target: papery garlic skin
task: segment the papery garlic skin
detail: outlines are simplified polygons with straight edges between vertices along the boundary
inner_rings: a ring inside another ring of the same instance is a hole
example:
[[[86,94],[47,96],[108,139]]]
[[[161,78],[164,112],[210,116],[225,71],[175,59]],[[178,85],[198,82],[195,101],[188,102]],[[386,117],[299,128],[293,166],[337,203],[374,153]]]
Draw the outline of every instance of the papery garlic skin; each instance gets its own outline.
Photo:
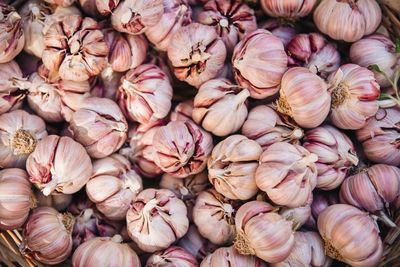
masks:
[[[242,128],[241,133],[248,138],[254,140],[261,145],[262,149],[265,150],[271,145],[278,142],[288,142],[294,144],[299,144],[304,134],[302,129],[293,122],[289,117],[277,112],[276,110],[269,106],[265,105],[258,105],[250,111]]]
[[[257,29],[257,24],[253,9],[244,3],[230,0],[212,0],[206,2],[202,7],[201,11],[197,16],[197,21],[205,25],[209,25],[214,27],[224,43],[229,53],[232,53],[235,46],[243,36]]]
[[[267,30],[259,29],[245,36],[236,46],[233,53],[232,60],[235,75],[235,79],[238,84],[248,89],[252,98],[261,99],[274,95],[278,92],[280,83],[283,75],[287,69],[288,58],[285,52],[282,41]]]
[[[372,65],[378,65],[379,69],[392,79],[394,78],[395,71],[396,67],[400,62],[399,58],[396,52],[395,45],[389,38],[383,35],[379,34],[375,34],[366,37],[352,44],[349,54],[351,61],[354,63],[367,68]],[[375,72],[375,77],[377,81],[381,87],[386,87],[391,85],[390,82],[383,74]]]
[[[89,17],[83,18],[77,15],[65,16],[62,21],[52,24],[44,36],[45,49],[42,56],[43,63],[49,70],[59,72],[60,77],[65,80],[82,81],[88,80],[91,77],[99,74],[105,66],[107,62],[108,48],[103,35],[97,22]]]
[[[400,110],[395,107],[394,108],[384,109],[379,109],[375,116],[369,119],[364,127],[356,131],[357,140],[362,143],[363,150],[367,158],[372,161],[378,163],[382,163],[396,166],[400,165]]]
[[[279,20],[277,19],[268,19],[268,20],[261,24],[260,27],[261,28],[269,31],[283,42],[285,48],[296,34],[296,30],[292,27],[289,25],[281,24]]]
[[[211,135],[203,130],[193,122],[189,121],[173,121],[159,128],[154,135],[153,140],[154,153],[155,163],[165,172],[175,177],[186,177],[190,175],[199,173],[205,169],[208,157],[211,153],[213,145]]]
[[[271,265],[271,267],[279,267],[302,266],[328,267],[329,267],[333,260],[325,255],[324,244],[322,239],[318,233],[314,232],[295,232],[294,235],[295,244],[290,254],[284,261],[277,263]]]
[[[24,168],[28,157],[34,150],[39,140],[40,140],[47,136],[46,126],[44,122],[40,117],[30,114],[23,110],[17,110],[0,115],[0,167],[3,168],[15,167]]]
[[[170,120],[173,121],[181,120],[183,121],[188,120],[192,120],[192,116],[194,107],[194,100],[192,99],[188,99],[190,100],[183,101],[176,105],[173,111],[171,111],[170,116]]]
[[[337,204],[328,207],[318,216],[318,230],[325,243],[325,251],[329,257],[342,261],[352,266],[366,267],[375,266],[381,258],[383,250],[383,246],[379,234],[379,230],[375,221],[364,212],[352,206],[344,204]]]
[[[128,119],[142,123],[146,123],[166,117],[170,111],[173,92],[171,84],[166,74],[158,67],[152,64],[144,64],[131,70],[121,78],[121,83],[117,91],[117,99],[121,109]]]
[[[52,4],[64,7],[68,7],[72,5],[73,5],[76,0],[44,0],[44,1],[49,3]]]
[[[148,27],[145,33],[148,40],[159,50],[163,51],[167,51],[173,39],[174,34],[182,27],[187,25],[191,23],[192,21],[191,17],[192,13],[191,8],[185,0],[168,0],[164,2],[164,13],[161,18],[159,22],[153,26]]]
[[[124,143],[127,137],[128,126],[126,120],[118,106],[114,101],[104,98],[90,97],[81,102],[80,108],[73,115],[70,122],[70,130],[72,131],[74,139],[83,145],[91,157],[96,158],[103,158],[110,155],[118,150]]]
[[[95,203],[98,210],[104,214],[108,218],[114,220],[120,220],[124,219],[129,208],[138,193],[143,189],[142,180],[140,176],[135,171],[131,169],[129,161],[121,155],[117,154],[113,154],[113,155],[93,162],[93,173],[91,178],[86,185],[86,192],[89,198]]]
[[[113,11],[111,17],[111,21],[113,28],[118,31],[136,35],[143,33],[148,30],[148,28],[157,24],[161,19],[164,12],[163,1],[161,0],[126,0],[120,2]]]
[[[26,83],[21,70],[16,61],[11,61],[7,63],[0,63],[0,115],[9,111],[19,109],[22,105],[23,101],[26,96],[28,87]]]
[[[145,266],[148,267],[168,266],[183,267],[194,267],[198,266],[197,262],[193,255],[192,255],[181,247],[171,246],[165,250],[157,252],[151,255],[148,259]]]
[[[196,199],[196,203],[193,209],[193,219],[201,235],[209,240],[214,244],[218,245],[231,244],[236,236],[236,231],[234,223],[235,209],[236,208],[233,201],[226,198],[213,189],[209,189],[209,190],[201,192]]]
[[[312,11],[314,6],[317,1],[315,0],[288,0],[284,1],[278,0],[261,0],[260,2],[263,9],[269,16],[274,17],[280,17],[290,19],[296,19],[307,16]]]
[[[243,255],[254,255],[263,260],[269,263],[276,263],[282,261],[287,257],[288,257],[294,245],[294,237],[291,222],[287,221],[277,213],[274,212],[274,208],[269,204],[261,201],[250,201],[241,206],[236,213],[235,220],[237,235],[234,246],[237,251]]]
[[[29,156],[26,163],[26,168],[30,177],[30,181],[36,185],[46,196],[55,191],[66,194],[73,194],[80,190],[88,181],[92,172],[92,164],[89,156],[84,148],[70,137],[61,137],[54,135],[49,135],[38,142],[34,151]]]
[[[33,193],[31,189],[31,184],[28,179],[28,176],[25,170],[14,168],[7,169],[0,170],[0,206],[2,207],[0,213],[0,229],[7,230],[12,230],[20,227],[24,224],[28,217],[30,209],[34,206],[34,200]]]
[[[122,238],[120,235],[116,235],[112,237],[98,237],[90,240],[82,244],[77,248],[73,254],[72,261],[72,266],[77,267],[87,267],[110,266],[128,266],[141,267],[140,260],[136,253],[128,244],[122,243]]]
[[[280,112],[293,118],[294,120],[299,126],[307,128],[314,128],[320,125],[328,115],[330,110],[331,97],[328,91],[328,85],[320,77],[303,67],[295,67],[290,69],[283,75],[280,90],[280,97],[277,103],[277,110]]]
[[[185,235],[189,226],[186,207],[182,200],[178,199],[172,191],[165,189],[154,189],[150,188],[145,190],[138,194],[135,201],[127,213],[126,219],[128,232],[133,241],[145,252],[153,252],[167,248],[178,239]],[[144,224],[147,228],[142,228]]]
[[[0,2],[0,41],[0,63],[6,63],[14,59],[22,50],[24,46],[25,40],[25,36],[23,31],[21,17],[16,10],[11,6]]]
[[[247,200],[254,196],[258,190],[255,179],[256,170],[258,166],[258,161],[262,151],[261,146],[256,142],[247,138],[242,135],[231,135],[216,145],[212,152],[212,153],[208,160],[208,167],[209,179],[217,191],[228,198],[233,199]]]
[[[213,27],[204,25],[197,23],[192,23],[183,27],[173,35],[174,42],[171,42],[168,48],[168,57],[171,62],[175,76],[180,80],[184,81],[193,86],[198,88],[203,83],[217,76],[223,68],[227,52],[224,44]]]
[[[250,255],[242,255],[238,253],[236,249],[232,246],[228,247],[223,247],[219,248],[211,254],[210,254],[201,262],[200,267],[223,267],[236,266],[257,267],[265,267],[266,263],[258,258],[254,256]]]
[[[225,136],[233,133],[240,129],[246,118],[248,113],[247,106],[247,99],[250,95],[249,91],[245,88],[232,84],[228,79],[214,79],[206,82],[201,85],[194,99],[194,107],[192,113],[193,120],[197,123],[201,124],[204,129],[218,136]]]
[[[303,146],[309,151],[317,155],[319,160],[316,163],[318,174],[316,187],[325,190],[332,190],[340,186],[344,179],[348,176],[349,170],[353,167],[357,166],[359,161],[354,146],[349,137],[334,127],[329,125],[324,125],[308,131],[305,134]]]
[[[349,0],[340,1],[334,0],[323,0],[315,10],[313,16],[315,24],[321,32],[328,35],[335,40],[343,40],[347,42],[356,42],[364,36],[372,33],[376,30],[380,23],[382,18],[382,13],[378,3],[374,0],[357,0],[359,1]]]
[[[45,264],[55,265],[64,261],[68,258],[72,250],[72,239],[71,235],[73,224],[73,216],[68,213],[62,214],[53,208],[49,207],[38,207],[33,210],[24,228],[23,237],[22,250],[29,253],[34,256],[35,259]]]

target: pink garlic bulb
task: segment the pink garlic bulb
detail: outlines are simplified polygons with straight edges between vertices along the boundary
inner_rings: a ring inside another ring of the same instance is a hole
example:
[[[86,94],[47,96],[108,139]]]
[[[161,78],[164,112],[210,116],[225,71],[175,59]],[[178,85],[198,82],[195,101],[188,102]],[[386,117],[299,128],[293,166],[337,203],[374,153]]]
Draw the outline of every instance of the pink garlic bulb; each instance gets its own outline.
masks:
[[[131,35],[118,32],[111,28],[107,28],[103,30],[103,32],[105,41],[109,47],[108,62],[110,64],[113,71],[124,72],[137,67],[145,61],[146,57],[148,43],[143,35]]]
[[[328,91],[328,85],[320,77],[303,67],[295,67],[290,69],[283,75],[280,90],[280,97],[277,103],[277,110],[280,112],[293,118],[294,120],[299,126],[307,128],[314,128],[320,125],[329,114],[330,108],[331,97]]]
[[[302,129],[293,122],[289,117],[277,112],[277,111],[270,106],[264,105],[259,105],[252,109],[249,113],[247,118],[242,127],[241,133],[248,138],[254,140],[261,145],[262,149],[265,150],[271,145],[278,142],[288,142],[294,144],[299,144],[304,134]]]
[[[366,68],[372,65],[377,65],[382,72],[386,74],[389,78],[393,79],[395,74],[396,66],[400,63],[395,44],[387,37],[383,35],[378,34],[374,34],[366,37],[354,43],[350,48],[349,56],[352,62]],[[375,77],[377,81],[381,87],[386,87],[391,85],[390,81],[381,73],[375,72]]]
[[[366,123],[367,119],[375,115],[378,110],[378,103],[377,101],[380,95],[380,89],[379,85],[375,80],[374,73],[367,69],[354,64],[344,64],[333,74],[329,78],[331,96],[332,100],[332,108],[330,118],[334,125],[342,129],[349,129],[354,130],[362,128]]]
[[[121,83],[117,92],[117,97],[119,105],[121,109],[128,119],[142,123],[146,123],[166,117],[170,111],[173,92],[171,84],[166,74],[158,67],[152,64],[144,64],[131,70],[121,78]]]
[[[267,193],[268,197],[276,204],[291,207],[298,207],[306,205],[317,183],[317,168],[315,163],[318,159],[317,155],[310,152],[301,146],[282,142],[278,142],[268,147],[262,154],[260,158],[260,164],[255,173],[255,180],[258,188]]]
[[[209,255],[201,262],[200,267],[225,267],[236,266],[257,267],[263,267],[267,266],[265,262],[254,256],[250,255],[243,255],[239,254],[237,250],[232,246],[228,247],[223,247],[219,248],[211,254]]]
[[[356,42],[364,36],[372,33],[376,30],[380,23],[382,18],[382,13],[378,3],[374,0],[322,0],[321,2],[315,10],[313,16],[315,24],[321,32],[328,35],[335,40],[343,40],[347,42]]]
[[[68,195],[60,193],[53,192],[51,195],[45,196],[40,190],[36,189],[35,188],[34,193],[37,203],[36,203],[38,207],[46,206],[47,207],[52,207],[56,209],[56,210],[60,212],[66,210],[67,208],[71,203],[73,199],[73,195]]]
[[[318,230],[325,243],[325,251],[329,257],[346,263],[352,266],[367,267],[376,266],[382,256],[383,246],[379,234],[379,230],[374,220],[366,213],[352,206],[344,204],[335,204],[327,208],[319,215],[318,222]]]
[[[15,9],[15,8],[10,5],[0,3],[0,59],[0,63],[5,63],[9,62],[15,58],[22,50],[24,46],[25,40],[25,36],[23,31],[21,17]]]
[[[86,185],[86,192],[88,196],[96,205],[97,209],[101,212],[108,218],[114,220],[121,220],[125,218],[127,212],[138,193],[143,189],[142,180],[140,176],[135,171],[131,169],[129,161],[121,155],[117,154],[114,154],[110,156],[93,162],[93,173],[91,178]]]
[[[179,29],[173,36],[174,42],[171,42],[168,48],[168,57],[170,61],[175,75],[179,80],[184,81],[193,86],[198,88],[203,83],[217,76],[223,68],[226,56],[226,49],[224,44],[213,27],[196,23],[192,23]]]
[[[74,219],[70,213],[60,213],[52,207],[39,207],[34,209],[30,215],[24,228],[23,237],[23,242],[21,245],[21,251],[24,253],[28,253],[34,257],[37,260],[45,264],[54,265],[65,261],[71,253],[73,244],[71,235]]]
[[[211,0],[204,4],[201,11],[197,16],[197,21],[205,25],[209,25],[214,27],[224,43],[229,53],[232,53],[235,46],[243,36],[257,29],[257,25],[256,18],[254,14],[254,10],[244,3],[232,0]]]
[[[179,177],[183,178],[195,174],[199,173],[205,169],[207,161],[213,147],[212,136],[194,123],[190,121],[173,121],[159,128],[154,135],[153,139],[154,155],[155,163],[165,172],[175,177]]]
[[[28,113],[22,110],[17,110],[0,115],[0,167],[3,168],[15,167],[24,168],[28,157],[34,150],[39,140],[43,139],[47,135],[46,126],[43,120],[39,117]]]
[[[311,215],[306,223],[306,226],[313,229],[317,229],[317,221],[320,213],[321,213],[329,206],[339,203],[339,199],[338,195],[336,191],[319,191],[315,190],[313,193],[313,200],[311,204]]]
[[[279,38],[283,43],[286,48],[288,44],[296,34],[296,31],[293,27],[289,25],[281,24],[280,20],[276,19],[268,19],[268,20],[261,24],[260,28],[263,29],[270,31],[273,35]]]
[[[194,100],[192,99],[188,99],[190,100],[183,101],[176,105],[173,111],[171,111],[170,116],[170,120],[172,121],[176,121],[180,120],[183,121],[188,120],[192,120],[192,115],[194,107]]]
[[[318,174],[316,187],[325,190],[332,190],[340,186],[345,178],[347,177],[350,169],[358,164],[359,161],[352,141],[343,133],[332,126],[328,125],[324,125],[311,130],[307,131],[304,138],[304,148],[318,156],[318,160],[316,163]]]
[[[178,31],[184,26],[188,25],[192,22],[191,15],[191,9],[186,0],[165,0],[164,3],[164,13],[161,18],[159,22],[153,26],[148,27],[145,33],[147,38],[157,49],[162,51],[166,51],[170,45],[173,38],[174,34]]]
[[[72,266],[77,267],[87,267],[110,266],[128,266],[141,267],[140,260],[136,253],[128,244],[122,243],[122,238],[120,235],[116,235],[112,237],[98,237],[90,240],[82,244],[77,248],[73,254],[72,261]]]
[[[196,260],[193,255],[192,255],[184,249],[180,247],[175,246],[171,246],[165,250],[157,252],[151,255],[148,259],[145,266],[148,267],[170,266],[179,267],[194,267],[198,266]]]
[[[126,216],[128,232],[133,241],[145,252],[153,252],[167,248],[178,239],[185,235],[188,229],[189,223],[187,216],[187,210],[182,200],[178,199],[172,191],[165,189],[156,189],[150,188],[139,193],[131,207],[128,211]]]
[[[64,7],[68,7],[72,5],[73,5],[76,0],[43,0],[46,2],[51,4],[60,6]]]
[[[111,18],[111,22],[114,29],[118,31],[136,35],[143,33],[149,29],[149,27],[156,25],[161,19],[164,12],[163,0],[126,0],[111,6],[116,8],[112,12]],[[111,1],[107,0],[106,2],[112,2],[116,1]]]
[[[316,2],[316,0],[287,0],[283,1],[279,0],[261,0],[260,2],[263,9],[269,16],[274,17],[290,19],[297,19],[301,17],[304,17],[311,13]]]
[[[30,177],[30,181],[36,185],[42,191],[45,196],[49,195],[54,191],[66,194],[72,194],[78,192],[88,181],[92,172],[92,164],[90,158],[84,148],[70,137],[60,137],[55,135],[51,135],[44,138],[38,142],[34,151],[29,156],[26,163],[26,168]]]
[[[400,165],[400,109],[396,108],[383,109],[379,109],[375,116],[369,119],[364,127],[356,131],[357,140],[361,143],[365,154],[368,159],[374,162],[387,164],[396,166]]]
[[[30,209],[34,207],[35,203],[33,193],[31,189],[31,184],[28,179],[28,176],[25,170],[14,168],[7,169],[0,170],[0,204],[1,208],[0,215],[0,229],[7,230],[12,230],[20,227],[24,224],[28,217]]]
[[[83,145],[86,149],[89,155],[94,158],[102,158],[110,155],[118,150],[124,143],[127,137],[128,126],[126,120],[118,106],[114,101],[104,98],[90,97],[82,101],[80,107],[73,115],[70,122],[70,130],[72,131],[74,139]]]
[[[307,68],[314,73],[324,78],[327,78],[327,76],[338,69],[341,61],[340,54],[332,44],[328,43],[326,39],[319,33],[311,33],[307,34],[296,34],[287,46],[287,50],[289,55],[289,65],[294,66],[302,66]]]
[[[201,235],[209,240],[214,244],[218,245],[231,244],[236,236],[236,232],[234,222],[234,218],[237,206],[233,201],[226,198],[213,189],[209,189],[209,190],[201,192],[196,199],[196,203],[193,209],[193,219]]]
[[[279,210],[279,214],[284,218],[289,221],[292,221],[294,230],[300,229],[304,224],[306,224],[309,219],[311,215],[312,210],[311,209],[311,204],[313,201],[313,197],[311,194],[310,197],[306,204],[303,206],[293,208],[283,207]]]
[[[242,135],[231,135],[216,145],[213,150],[211,155],[208,160],[208,176],[210,181],[218,192],[228,198],[233,199],[247,200],[251,198],[256,194],[258,190],[255,179],[256,170],[259,164],[258,161],[262,152],[261,146],[256,142]]]
[[[294,246],[292,251],[288,257],[284,261],[277,263],[271,265],[271,267],[278,267],[301,266],[327,267],[329,267],[332,263],[332,259],[325,255],[325,250],[323,241],[319,234],[315,232],[294,232]]]
[[[88,80],[92,76],[98,75],[102,70],[107,62],[108,48],[103,35],[97,22],[89,17],[83,18],[77,15],[70,15],[63,18],[63,20],[50,26],[44,37],[45,49],[42,56],[43,63],[49,70],[59,72],[60,77],[65,80],[82,81]]]
[[[285,52],[282,41],[267,30],[260,29],[246,35],[236,46],[233,53],[232,60],[235,76],[235,78],[238,84],[248,89],[252,98],[261,99],[274,95],[278,92],[280,83],[283,75],[287,69],[288,58]]]
[[[202,125],[204,129],[218,136],[225,136],[233,133],[240,129],[244,122],[248,114],[247,105],[247,99],[250,95],[249,91],[245,88],[232,84],[229,80],[220,78],[207,81],[201,85],[194,99],[194,107],[192,113],[193,121]]]
[[[277,213],[276,213],[271,205],[265,202],[257,201],[250,201],[241,206],[236,213],[235,222],[237,234],[234,246],[237,251],[243,255],[254,255],[263,260],[269,263],[276,263],[282,261],[289,256],[294,245],[294,237],[291,222],[287,221]]]

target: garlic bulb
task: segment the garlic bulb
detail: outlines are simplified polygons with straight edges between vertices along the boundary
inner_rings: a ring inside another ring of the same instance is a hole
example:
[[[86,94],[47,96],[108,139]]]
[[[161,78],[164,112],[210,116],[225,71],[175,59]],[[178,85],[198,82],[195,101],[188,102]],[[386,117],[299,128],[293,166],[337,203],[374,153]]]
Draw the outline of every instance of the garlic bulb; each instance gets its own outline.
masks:
[[[80,108],[73,115],[70,122],[70,130],[72,131],[74,139],[82,144],[86,149],[89,155],[94,158],[102,158],[110,155],[118,150],[124,143],[127,137],[128,126],[126,120],[118,106],[114,101],[104,98],[90,97],[81,102]]]
[[[325,255],[324,244],[322,239],[318,233],[314,232],[294,232],[294,246],[292,251],[288,257],[284,261],[277,263],[271,265],[271,267],[279,267],[302,266],[328,267],[329,267],[333,260]]]
[[[29,156],[26,163],[26,168],[30,177],[30,181],[36,185],[42,191],[45,196],[49,195],[54,191],[60,192],[66,194],[72,194],[80,190],[88,181],[92,172],[92,164],[90,158],[84,148],[70,137],[60,137],[55,135],[51,135],[44,138],[38,142],[34,151]]]
[[[228,1],[212,0],[206,2],[202,7],[201,11],[197,16],[197,21],[205,25],[209,25],[214,27],[224,43],[229,53],[232,53],[235,46],[243,36],[257,29],[257,25],[256,18],[254,14],[254,10],[244,3],[230,0]]]
[[[311,204],[311,215],[306,223],[306,226],[310,228],[318,230],[317,229],[317,222],[319,215],[323,211],[329,206],[339,203],[339,199],[338,195],[336,191],[319,191],[315,190],[313,193],[313,200]]]
[[[174,42],[171,42],[168,48],[168,57],[170,61],[175,75],[179,80],[184,81],[193,86],[198,88],[203,83],[217,76],[223,68],[226,56],[226,49],[224,44],[213,27],[196,23],[192,23],[179,29],[174,35]]]
[[[304,142],[303,146],[309,151],[317,155],[319,160],[316,163],[318,174],[316,187],[325,190],[332,190],[340,186],[343,181],[347,176],[350,168],[357,165],[359,161],[355,151],[354,146],[349,138],[343,133],[332,126],[324,125],[311,130],[307,131],[304,138]]]
[[[24,46],[25,41],[25,37],[21,23],[21,17],[15,9],[10,5],[0,3],[0,59],[0,63],[5,63],[9,62],[15,58],[22,50]]]
[[[71,235],[74,219],[70,213],[66,213],[62,214],[53,208],[49,207],[39,207],[34,209],[30,215],[24,228],[23,237],[23,241],[21,249],[25,253],[29,253],[37,260],[45,264],[55,265],[62,262],[68,258],[72,250],[72,239]]]
[[[280,90],[280,97],[277,103],[277,110],[280,112],[293,118],[296,123],[302,127],[309,128],[314,128],[320,125],[325,119],[329,113],[330,109],[331,96],[328,92],[328,85],[320,77],[303,67],[295,67],[290,69],[283,75]]]
[[[208,160],[208,167],[209,179],[217,191],[228,198],[233,199],[247,200],[254,196],[258,190],[255,179],[255,175],[258,164],[258,160],[262,152],[261,146],[256,142],[247,138],[242,135],[231,135],[216,145],[212,152],[212,153]]]
[[[281,21],[278,19],[268,19],[268,20],[261,24],[260,28],[270,31],[273,35],[279,38],[283,43],[285,48],[288,44],[296,34],[296,30],[290,25],[281,24]]]
[[[161,18],[159,22],[153,26],[148,27],[148,29],[145,33],[147,38],[157,49],[162,51],[166,51],[171,44],[174,34],[178,31],[184,26],[189,25],[192,21],[191,16],[192,12],[190,7],[185,0],[169,0],[163,1],[164,7],[164,13]]]
[[[0,171],[0,206],[2,207],[0,213],[0,229],[7,230],[12,230],[20,227],[24,224],[28,217],[30,209],[35,205],[33,193],[31,189],[31,184],[28,179],[28,176],[25,170],[14,168],[10,168],[8,169],[4,169]]]
[[[50,26],[44,37],[45,49],[42,56],[43,63],[49,70],[59,72],[60,77],[65,80],[82,81],[88,80],[92,76],[98,75],[102,70],[107,62],[108,48],[103,35],[97,22],[89,17],[83,18],[77,15],[70,15],[63,18],[63,20]]]
[[[44,0],[45,2],[56,5],[64,7],[67,7],[73,5],[76,0]]]
[[[37,202],[38,203],[36,203],[38,207],[44,206],[56,208],[55,209],[60,212],[66,210],[66,209],[71,203],[73,199],[73,195],[70,195],[54,192],[51,195],[45,196],[40,190],[36,189],[34,191],[34,195]]]
[[[116,8],[112,12],[111,18],[111,22],[114,29],[118,31],[136,35],[144,32],[148,30],[152,26],[156,25],[161,19],[164,12],[163,1],[161,0],[126,0],[111,6]]]
[[[250,255],[243,255],[239,254],[235,248],[233,246],[229,247],[223,247],[219,248],[211,254],[209,255],[201,262],[200,267],[225,267],[236,266],[257,267],[264,267],[266,266],[265,262],[254,256]]]
[[[370,118],[362,129],[357,130],[356,133],[357,140],[362,143],[363,151],[368,159],[375,162],[388,164],[396,166],[400,165],[400,110],[397,108],[391,108],[389,109],[379,109],[375,116]]]
[[[170,120],[173,121],[181,120],[183,121],[188,120],[192,120],[192,115],[194,107],[194,100],[192,99],[188,99],[190,100],[183,101],[176,105],[173,111],[171,111],[170,116]]]
[[[375,266],[379,261],[382,255],[383,247],[382,242],[379,236],[379,230],[374,220],[365,213],[352,206],[344,204],[337,204],[328,207],[319,215],[318,222],[318,229],[325,243],[325,251],[329,257],[342,261],[352,266],[366,267]]]
[[[248,138],[254,140],[261,145],[262,149],[265,150],[271,145],[278,142],[288,142],[294,144],[299,144],[300,140],[303,136],[303,130],[292,121],[289,117],[279,113],[270,106],[264,105],[259,105],[252,109],[249,113],[247,118],[242,127],[241,133]]]
[[[47,136],[46,126],[43,120],[39,117],[28,113],[22,110],[17,110],[0,115],[0,167],[3,168],[15,167],[24,168],[27,158],[34,150],[37,144],[37,142]]]
[[[129,208],[137,195],[143,188],[141,177],[130,167],[130,162],[122,156],[118,154],[114,154],[110,156],[93,162],[93,171],[91,179],[88,182],[86,186],[86,192],[88,196],[96,205],[97,209],[101,212],[108,218],[114,220],[119,220],[124,219]]]
[[[131,70],[121,79],[121,83],[117,92],[117,99],[121,109],[128,119],[142,123],[146,123],[166,117],[170,111],[172,95],[173,93],[171,84],[166,74],[158,67],[152,64],[144,64]]]
[[[0,114],[6,113],[11,110],[15,110],[20,108],[26,96],[28,87],[29,87],[24,78],[21,70],[18,64],[14,61],[11,61],[7,63],[0,63]]]
[[[204,129],[218,136],[225,136],[233,133],[240,129],[246,118],[248,113],[247,106],[247,99],[250,95],[249,91],[245,88],[232,84],[229,80],[220,78],[207,81],[201,85],[194,99],[194,108],[192,112],[193,121],[202,125]]]
[[[154,189],[150,188],[139,193],[131,207],[128,211],[126,216],[128,232],[133,241],[145,252],[153,252],[167,248],[178,239],[185,235],[188,229],[189,223],[187,216],[187,210],[183,202],[175,196],[172,191],[165,189]]]
[[[347,42],[356,42],[364,36],[372,33],[376,30],[380,23],[382,18],[382,13],[378,3],[374,0],[322,0],[321,2],[315,10],[313,16],[315,24],[321,32],[328,35],[335,40],[343,40]]]
[[[235,76],[235,78],[238,84],[248,89],[252,98],[261,99],[274,95],[278,92],[280,83],[283,75],[287,69],[288,58],[284,50],[284,47],[282,41],[267,30],[259,29],[245,36],[236,46],[233,53],[232,60]]]
[[[148,259],[145,266],[148,267],[158,267],[163,266],[168,267],[166,266],[177,267],[194,267],[198,266],[196,260],[193,255],[192,255],[181,247],[171,246],[165,250],[157,252],[151,255]]]
[[[260,158],[260,164],[255,173],[255,180],[258,188],[267,193],[268,197],[275,203],[279,205],[283,205],[289,207],[297,207],[304,206],[310,198],[312,191],[316,186],[317,182],[317,168],[315,163],[318,159],[317,155],[310,152],[301,146],[282,142],[278,142],[268,147],[262,154]]]
[[[234,222],[235,210],[237,205],[233,201],[226,198],[213,189],[209,189],[209,190],[201,192],[196,199],[196,203],[193,209],[193,219],[201,235],[209,240],[214,244],[218,245],[231,244],[235,237],[236,233]]]
[[[287,0],[283,1],[279,0],[261,0],[260,2],[263,9],[269,16],[274,17],[279,17],[289,19],[296,19],[307,16],[312,11],[314,6],[317,1],[315,0]]]
[[[395,74],[396,66],[400,63],[395,44],[387,37],[383,35],[378,34],[374,34],[364,38],[356,42],[350,47],[350,51],[349,55],[352,62],[366,68],[372,65],[377,65],[382,72],[386,74],[389,78],[393,79]],[[381,73],[375,72],[375,77],[377,81],[381,87],[386,87],[391,85],[389,80]]]
[[[294,237],[292,229],[292,223],[282,218],[279,214],[274,212],[274,208],[270,204],[259,201],[250,201],[241,206],[236,213],[235,222],[237,234],[234,246],[237,251],[243,255],[254,255],[263,260],[270,263],[276,263],[282,261],[289,256],[294,244]]]
[[[98,237],[90,240],[80,245],[75,251],[72,258],[72,266],[77,267],[87,267],[110,266],[141,266],[139,258],[133,249],[130,248],[128,244],[121,243],[123,238],[119,235],[115,235],[114,237]]]
[[[307,34],[296,34],[287,46],[289,57],[289,65],[296,66],[302,66],[307,68],[314,73],[324,78],[327,78],[327,76],[338,69],[341,61],[340,54],[332,44],[328,43],[326,39],[319,33],[311,33]]]
[[[207,161],[213,146],[211,135],[203,130],[193,122],[189,121],[173,121],[159,128],[154,135],[153,139],[154,155],[155,163],[165,172],[175,177],[179,177],[183,178],[195,174],[199,173],[205,169]]]

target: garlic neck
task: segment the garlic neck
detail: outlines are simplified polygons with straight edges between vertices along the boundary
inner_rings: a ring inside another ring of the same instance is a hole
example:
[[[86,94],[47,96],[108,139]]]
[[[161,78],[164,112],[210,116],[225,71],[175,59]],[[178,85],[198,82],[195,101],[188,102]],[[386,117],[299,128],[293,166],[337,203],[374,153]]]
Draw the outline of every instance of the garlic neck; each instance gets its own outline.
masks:
[[[22,129],[19,129],[11,136],[10,141],[10,145],[15,155],[27,155],[33,152],[36,146],[37,142],[37,141],[34,135],[30,131]]]

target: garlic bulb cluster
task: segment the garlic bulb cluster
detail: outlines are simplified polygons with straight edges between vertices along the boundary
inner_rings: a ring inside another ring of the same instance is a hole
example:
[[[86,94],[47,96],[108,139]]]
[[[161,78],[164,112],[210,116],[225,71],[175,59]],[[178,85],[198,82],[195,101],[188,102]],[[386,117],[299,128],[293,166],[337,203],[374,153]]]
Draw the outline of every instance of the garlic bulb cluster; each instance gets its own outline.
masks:
[[[276,0],[261,0],[260,2],[263,9],[269,16],[274,17],[279,17],[289,19],[296,19],[307,16],[313,9],[314,6],[317,1],[315,0],[288,0],[284,1]]]
[[[9,62],[15,58],[22,50],[24,46],[25,41],[25,37],[21,21],[21,17],[14,7],[0,2],[0,58],[0,63],[5,63]]]
[[[196,260],[193,255],[192,255],[181,247],[171,246],[165,250],[157,252],[151,255],[147,261],[145,267],[171,266],[190,267],[194,267],[198,266]]]
[[[223,267],[236,266],[257,267],[265,267],[266,263],[256,257],[252,255],[242,255],[238,253],[236,249],[232,246],[228,247],[223,247],[219,248],[209,255],[201,262],[200,267]]]

